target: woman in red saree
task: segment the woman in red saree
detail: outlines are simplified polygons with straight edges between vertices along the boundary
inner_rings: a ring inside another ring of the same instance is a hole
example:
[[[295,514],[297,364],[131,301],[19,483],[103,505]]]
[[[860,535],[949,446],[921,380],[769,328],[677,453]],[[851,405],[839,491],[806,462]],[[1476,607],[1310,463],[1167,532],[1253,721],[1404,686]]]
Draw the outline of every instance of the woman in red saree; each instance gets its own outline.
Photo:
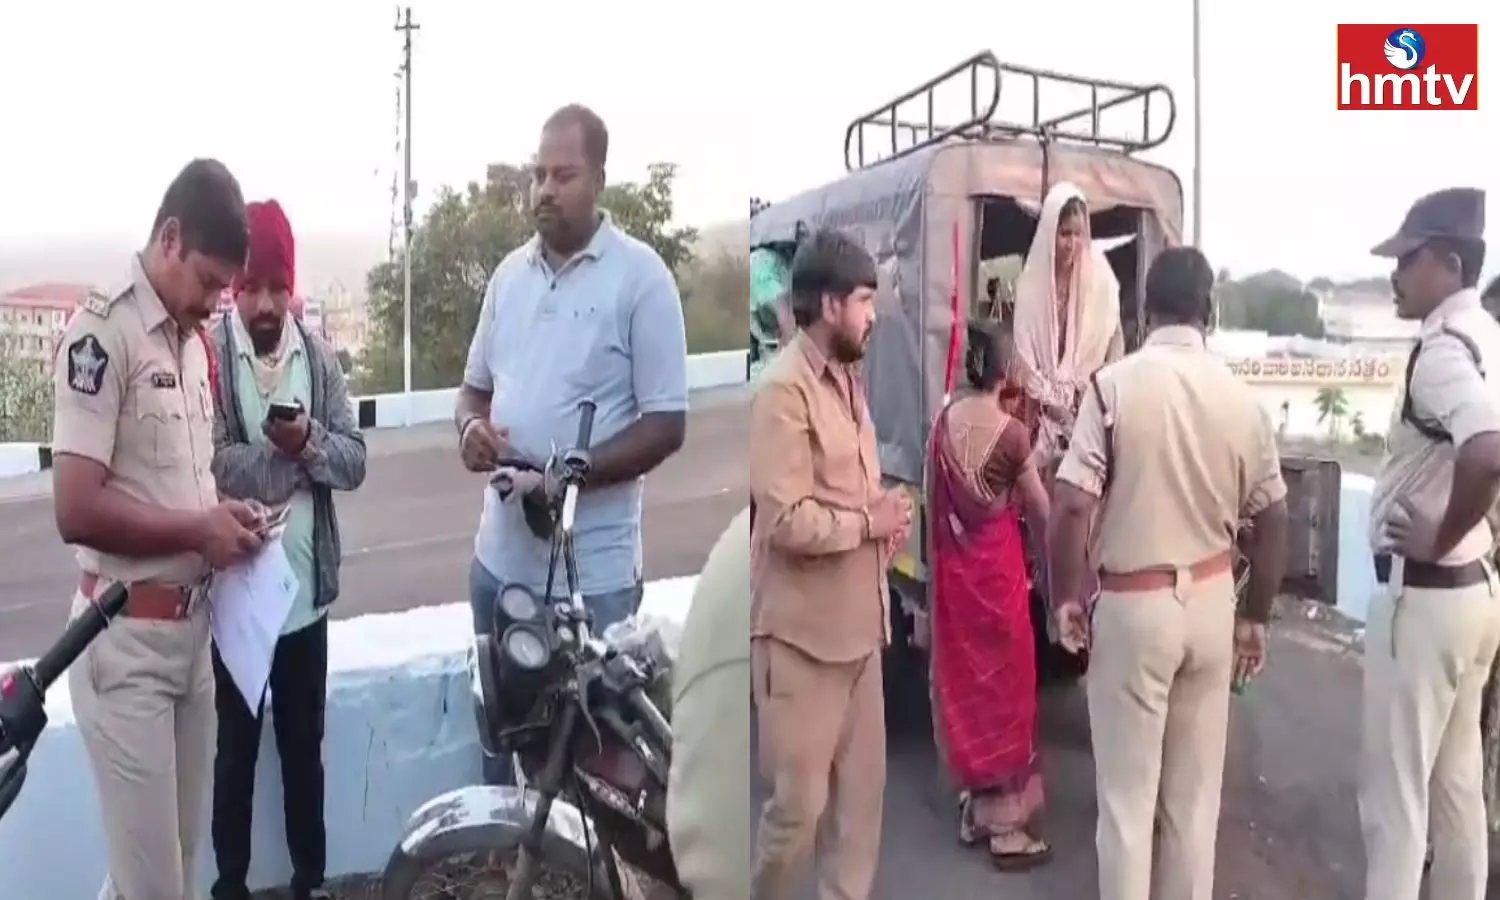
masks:
[[[971,338],[969,377],[977,391],[952,402],[939,414],[932,433],[928,484],[934,558],[932,617],[932,679],[934,716],[939,747],[960,790],[960,838],[966,843],[986,842],[995,866],[1008,871],[1026,870],[1049,860],[1052,848],[1033,831],[1033,819],[1044,803],[1037,747],[1036,663],[1023,525],[1035,536],[1047,534],[1048,499],[1032,457],[1031,427],[1020,417],[1005,378],[1007,341],[998,334],[980,332]]]

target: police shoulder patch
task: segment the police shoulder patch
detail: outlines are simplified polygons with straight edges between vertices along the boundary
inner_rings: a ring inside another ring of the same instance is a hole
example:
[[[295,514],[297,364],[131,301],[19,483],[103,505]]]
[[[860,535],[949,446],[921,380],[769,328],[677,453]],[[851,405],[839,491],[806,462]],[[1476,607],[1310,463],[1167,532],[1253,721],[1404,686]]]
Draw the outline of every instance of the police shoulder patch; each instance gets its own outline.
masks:
[[[93,333],[87,333],[67,346],[68,385],[74,392],[94,397],[101,392],[110,357]]]
[[[102,318],[107,317],[112,306],[130,292],[129,288],[112,294],[96,289],[91,289],[79,306],[93,314]]]

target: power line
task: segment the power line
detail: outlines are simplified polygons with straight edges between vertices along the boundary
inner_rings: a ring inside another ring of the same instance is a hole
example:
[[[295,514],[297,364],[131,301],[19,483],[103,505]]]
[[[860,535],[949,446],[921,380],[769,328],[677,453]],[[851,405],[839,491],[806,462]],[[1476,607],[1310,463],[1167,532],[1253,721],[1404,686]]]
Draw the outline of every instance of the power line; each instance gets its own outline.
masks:
[[[411,266],[413,182],[411,177],[412,139],[412,63],[413,33],[421,27],[413,22],[411,8],[407,7],[398,14],[395,30],[403,33],[404,114],[403,219],[404,252],[403,257],[403,388],[409,399],[412,389],[412,319]]]

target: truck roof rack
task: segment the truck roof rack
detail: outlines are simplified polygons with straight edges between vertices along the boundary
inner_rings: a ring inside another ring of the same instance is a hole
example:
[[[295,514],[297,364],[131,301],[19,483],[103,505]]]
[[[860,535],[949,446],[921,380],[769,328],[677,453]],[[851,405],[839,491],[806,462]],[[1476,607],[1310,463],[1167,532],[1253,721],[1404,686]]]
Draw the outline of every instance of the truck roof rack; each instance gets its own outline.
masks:
[[[989,50],[977,54],[849,123],[844,146],[846,169],[852,172],[911,153],[954,137],[969,140],[1005,139],[1028,134],[1040,140],[1079,143],[1130,154],[1159,146],[1169,138],[1175,124],[1176,106],[1172,91],[1163,84],[1140,85],[1043,70],[1002,62]],[[936,97],[939,87],[962,85],[966,79],[969,96],[968,116],[955,124],[942,124],[936,117]],[[1063,86],[1089,89],[1089,105],[1052,115],[1044,114],[1042,99],[1042,89]],[[1012,121],[998,117],[1002,85],[1023,84],[1029,79],[1031,116]],[[1142,124],[1139,135],[1105,133],[1100,128],[1100,113],[1139,104]],[[865,134],[872,128],[886,133],[889,149],[884,156],[874,156]],[[920,99],[925,112],[917,118],[901,118],[900,107]],[[1164,107],[1165,127],[1153,136],[1153,110]],[[903,135],[910,143],[901,147]]]

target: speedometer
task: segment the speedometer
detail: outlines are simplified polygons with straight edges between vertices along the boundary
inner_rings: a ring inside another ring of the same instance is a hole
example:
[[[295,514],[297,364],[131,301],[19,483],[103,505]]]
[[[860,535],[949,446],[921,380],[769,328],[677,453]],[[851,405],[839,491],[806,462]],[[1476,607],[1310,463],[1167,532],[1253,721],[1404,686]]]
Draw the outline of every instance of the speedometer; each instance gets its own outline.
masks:
[[[533,595],[522,586],[509,586],[501,591],[498,601],[501,611],[512,621],[532,621],[537,618],[539,610],[537,602]]]
[[[506,655],[513,664],[520,668],[533,671],[543,668],[548,661],[550,655],[548,647],[540,635],[534,629],[513,627],[507,630],[503,638],[503,648]]]

